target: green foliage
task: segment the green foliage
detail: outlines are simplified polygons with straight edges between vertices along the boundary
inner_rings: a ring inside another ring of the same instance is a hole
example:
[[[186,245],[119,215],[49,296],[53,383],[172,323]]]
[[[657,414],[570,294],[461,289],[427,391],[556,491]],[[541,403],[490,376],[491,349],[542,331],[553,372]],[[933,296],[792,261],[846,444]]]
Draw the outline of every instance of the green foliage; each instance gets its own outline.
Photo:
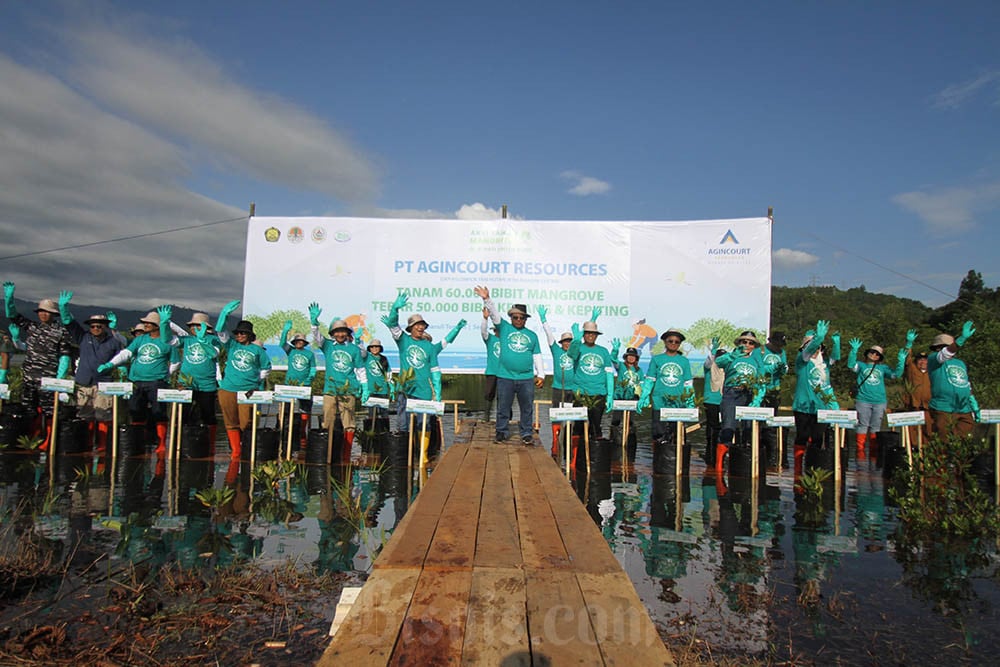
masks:
[[[741,327],[726,320],[709,318],[702,318],[692,324],[685,333],[686,338],[685,343],[696,349],[709,350],[712,338],[718,338],[721,342],[722,347],[729,349],[736,338],[747,327]]]
[[[909,541],[995,539],[1000,535],[1000,509],[989,495],[982,490],[972,471],[973,461],[991,448],[985,440],[972,437],[963,438],[957,437],[941,438],[934,436],[913,454],[913,469],[905,473],[902,486],[891,491],[899,506],[904,535]]]
[[[211,487],[195,493],[195,498],[201,502],[204,506],[216,511],[225,504],[231,502],[235,496],[235,489],[228,487]]]
[[[821,502],[822,498],[824,483],[832,477],[832,471],[819,468],[811,468],[800,477],[799,482],[802,488],[804,496],[808,499],[815,502]]]

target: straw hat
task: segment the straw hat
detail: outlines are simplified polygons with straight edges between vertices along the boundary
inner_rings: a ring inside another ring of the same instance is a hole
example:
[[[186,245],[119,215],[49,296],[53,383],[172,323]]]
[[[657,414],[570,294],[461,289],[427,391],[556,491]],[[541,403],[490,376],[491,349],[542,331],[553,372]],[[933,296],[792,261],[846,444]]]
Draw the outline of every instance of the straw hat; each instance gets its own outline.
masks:
[[[332,321],[329,328],[329,332],[332,333],[338,330],[345,330],[350,333],[352,330],[345,320],[339,319]]]
[[[419,323],[423,323],[425,327],[430,325],[423,319],[421,314],[414,313],[409,316],[405,330],[408,334],[411,331],[412,327]]]
[[[954,343],[955,341],[954,337],[950,335],[945,333],[937,334],[932,341],[931,346],[932,348],[938,346],[948,346]]]
[[[760,345],[760,344],[753,331],[745,331],[735,339],[734,344],[738,346],[741,342],[748,342],[752,343],[756,347]]]
[[[44,299],[39,302],[38,306],[34,312],[44,311],[54,314],[59,314],[58,306],[54,300],[50,299]]]
[[[601,336],[602,332],[597,328],[596,322],[592,321],[585,321],[581,330],[585,333],[595,333]]]
[[[527,312],[526,305],[524,304],[513,304],[509,310],[508,308],[507,315],[511,316],[515,314],[520,314],[525,316],[526,318],[531,317]]]
[[[573,341],[573,334],[567,331],[561,334],[558,343],[562,343],[566,341]]]
[[[160,322],[160,318],[159,314],[155,311],[150,311],[146,316],[140,319],[140,323],[147,323],[159,326]]]
[[[204,323],[209,329],[212,328],[207,314],[198,312],[193,314],[190,321],[187,322],[187,326],[197,326]]]

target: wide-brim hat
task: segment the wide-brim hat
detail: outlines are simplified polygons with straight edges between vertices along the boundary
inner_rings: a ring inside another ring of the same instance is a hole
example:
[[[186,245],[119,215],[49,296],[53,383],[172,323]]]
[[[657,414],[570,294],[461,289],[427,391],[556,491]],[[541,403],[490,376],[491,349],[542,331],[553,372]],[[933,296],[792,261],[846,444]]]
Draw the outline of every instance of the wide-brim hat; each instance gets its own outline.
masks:
[[[507,310],[507,315],[511,316],[515,314],[519,314],[523,315],[527,318],[531,317],[528,313],[525,304],[514,304]]]
[[[568,340],[571,341],[573,340],[573,334],[568,331],[562,333],[558,341],[560,344]]]
[[[211,326],[208,315],[204,313],[199,312],[193,314],[190,321],[187,322],[187,326],[196,326],[202,324],[206,324],[207,328],[211,328]]]
[[[955,341],[954,337],[946,333],[942,333],[935,336],[931,343],[931,347],[940,346],[948,346],[954,343]]]
[[[365,349],[370,350],[374,347],[378,347],[384,349],[382,344],[379,339],[372,339]]]
[[[42,299],[38,304],[38,306],[35,311],[36,313],[41,311],[48,312],[54,314],[59,314],[58,306],[54,300],[50,299]]]
[[[99,324],[108,325],[110,321],[105,314],[94,314],[84,321],[84,324],[90,325],[91,324]]]
[[[253,324],[252,322],[245,320],[240,320],[234,328],[232,332],[234,335],[238,333],[247,333],[251,338],[252,341],[256,338],[254,333]]]
[[[755,346],[759,346],[760,342],[752,331],[746,331],[739,335],[734,341],[734,345],[739,345],[743,341],[752,343]]]
[[[582,328],[583,333],[595,333],[601,336],[602,332],[598,329],[596,322],[592,321],[585,321]]]
[[[408,334],[411,331],[412,327],[419,323],[422,323],[426,326],[430,326],[423,318],[421,314],[414,313],[409,316],[405,330]]]
[[[308,344],[308,338],[304,334],[300,333],[294,333],[290,341],[290,345],[300,341],[304,342]]]
[[[673,329],[668,329],[661,334],[660,339],[666,342],[666,338],[672,335],[679,337],[682,342],[686,340],[686,338],[679,330]]]
[[[345,330],[352,333],[351,327],[347,324],[345,320],[339,319],[332,321],[329,328],[329,332],[334,332],[338,330]]]
[[[637,359],[642,355],[637,349],[633,347],[628,347],[625,351],[623,355],[623,359],[628,356],[631,355],[635,356]]]
[[[155,311],[150,311],[147,315],[140,319],[140,323],[145,323],[152,324],[158,326],[160,325],[160,315]]]
[[[884,358],[884,349],[880,346],[874,345],[865,350],[866,356],[870,352],[876,352],[880,357]]]

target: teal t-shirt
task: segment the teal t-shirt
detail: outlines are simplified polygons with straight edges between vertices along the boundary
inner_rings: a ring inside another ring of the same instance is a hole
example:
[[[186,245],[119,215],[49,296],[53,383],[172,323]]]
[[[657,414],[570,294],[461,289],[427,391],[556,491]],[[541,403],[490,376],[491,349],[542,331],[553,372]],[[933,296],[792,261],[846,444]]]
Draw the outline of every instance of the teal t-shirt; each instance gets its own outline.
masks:
[[[382,363],[383,356],[369,353],[366,362],[366,368],[369,391],[370,395],[381,396],[385,396],[389,394],[389,387],[385,368]]]
[[[210,392],[218,389],[216,360],[221,342],[216,336],[206,336],[204,342],[198,340],[196,336],[190,335],[178,337],[181,360],[180,374],[191,378],[193,390]]]
[[[766,375],[766,390],[771,391],[780,389],[781,383],[784,376],[788,371],[787,358],[786,351],[783,349],[778,352],[771,351],[765,345],[760,351],[764,365],[769,369]]]
[[[956,358],[942,359],[943,355],[939,353],[929,355],[927,371],[930,376],[932,397],[929,405],[930,409],[941,412],[956,413],[970,413],[969,399],[972,394],[971,384],[965,363]]]
[[[439,371],[437,354],[434,344],[426,340],[416,340],[407,333],[403,333],[396,342],[399,349],[400,363],[400,373],[405,373],[408,369],[412,369],[414,373],[413,379],[406,383],[403,389],[406,396],[422,400],[433,400],[433,394],[431,373]]]
[[[497,376],[499,365],[501,344],[499,338],[494,334],[490,334],[484,340],[487,350],[485,375]]]
[[[607,375],[613,372],[613,360],[607,349],[599,345],[590,346],[574,341],[569,352],[575,363],[575,375],[576,389],[584,395],[599,396],[606,396],[608,391],[607,382]]]
[[[271,368],[270,358],[262,347],[255,343],[241,344],[234,339],[230,339],[224,344],[227,354],[223,378],[220,384],[220,389],[232,392],[247,391],[258,389],[260,382],[260,372]]]
[[[640,396],[643,378],[641,370],[636,366],[627,366],[625,363],[614,361],[614,367],[617,373],[614,386],[614,398],[624,400],[637,400]]]
[[[716,362],[725,372],[724,388],[747,388],[754,394],[759,388],[759,383],[765,376],[765,367],[762,356],[756,348],[750,355],[745,356],[735,350],[718,358]]]
[[[550,348],[553,358],[553,388],[573,391],[576,389],[575,382],[575,367],[573,359],[570,357],[568,351],[564,350],[559,343],[553,343]]]
[[[501,319],[499,326],[499,338],[501,345],[499,364],[497,376],[501,378],[516,380],[534,379],[533,356],[540,353],[540,345],[537,335],[526,327],[519,329],[506,320]]]
[[[285,382],[291,385],[307,385],[311,383],[311,377],[315,376],[316,361],[314,350],[307,345],[301,349],[289,346],[285,349],[287,356],[287,366]]]
[[[360,384],[355,373],[355,369],[364,368],[364,361],[358,346],[348,341],[340,343],[330,339],[323,339],[322,350],[325,360],[325,374],[324,395],[349,395],[360,396],[361,392]]]
[[[694,407],[693,379],[689,360],[681,354],[671,355],[661,353],[652,357],[647,368],[646,377],[655,380],[651,394],[654,409],[667,408]]]
[[[711,385],[711,369],[713,364],[711,362],[715,359],[707,359],[704,364],[704,377],[703,402],[708,405],[720,405],[722,398],[721,387],[719,391],[713,391]]]
[[[793,411],[808,414],[814,414],[821,409],[838,409],[839,405],[836,400],[830,381],[830,359],[824,358],[820,364],[813,363],[812,355],[819,346],[817,345],[802,350],[795,358],[796,385],[793,400]]]
[[[127,348],[132,354],[132,358],[129,373],[129,379],[134,382],[143,382],[165,380],[169,377],[169,365],[173,348],[170,344],[161,337],[153,338],[148,334],[144,334],[135,338]]]

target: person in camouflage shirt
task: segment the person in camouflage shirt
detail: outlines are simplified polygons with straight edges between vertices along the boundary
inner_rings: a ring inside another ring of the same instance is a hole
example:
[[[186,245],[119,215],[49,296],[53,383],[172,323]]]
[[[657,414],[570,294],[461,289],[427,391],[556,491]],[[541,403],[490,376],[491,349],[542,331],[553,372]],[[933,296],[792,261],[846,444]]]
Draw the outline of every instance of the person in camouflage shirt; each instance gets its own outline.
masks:
[[[30,320],[17,312],[14,302],[15,284],[10,281],[3,283],[5,315],[20,328],[21,336],[26,345],[25,357],[22,366],[23,380],[21,402],[29,414],[36,417],[31,436],[40,436],[45,428],[45,442],[42,447],[47,446],[54,403],[40,391],[41,379],[45,377],[63,377],[70,367],[71,337],[69,332],[60,322],[58,305],[52,299],[43,299],[36,310],[38,321]],[[60,299],[70,299],[71,293],[63,292]]]

